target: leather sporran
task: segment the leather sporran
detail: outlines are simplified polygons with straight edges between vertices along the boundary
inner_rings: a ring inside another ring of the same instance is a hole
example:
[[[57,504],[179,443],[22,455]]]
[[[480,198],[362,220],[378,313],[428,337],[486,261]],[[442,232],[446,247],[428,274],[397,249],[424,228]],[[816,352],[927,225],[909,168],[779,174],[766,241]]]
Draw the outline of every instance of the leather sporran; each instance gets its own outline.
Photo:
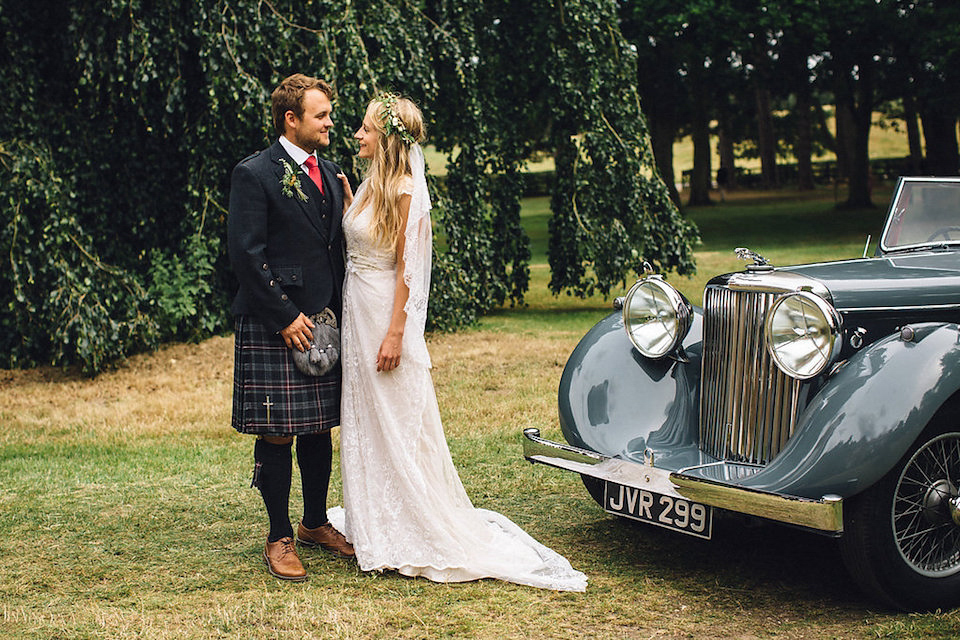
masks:
[[[322,312],[308,316],[315,326],[311,331],[313,337],[308,349],[302,352],[296,349],[291,349],[295,365],[302,373],[312,376],[324,376],[331,372],[338,362],[340,355],[340,335],[335,314],[329,308],[325,308]]]

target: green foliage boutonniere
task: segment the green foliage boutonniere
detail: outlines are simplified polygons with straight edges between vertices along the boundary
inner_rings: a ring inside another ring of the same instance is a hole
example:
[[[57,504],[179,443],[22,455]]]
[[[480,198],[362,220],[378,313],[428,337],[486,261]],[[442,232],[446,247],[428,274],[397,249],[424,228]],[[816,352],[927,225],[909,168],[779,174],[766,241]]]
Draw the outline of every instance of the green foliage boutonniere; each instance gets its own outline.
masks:
[[[298,199],[305,203],[309,198],[303,191],[301,187],[299,173],[302,173],[290,163],[282,159],[279,161],[284,168],[284,173],[280,180],[282,194],[289,198],[293,197],[295,192]]]

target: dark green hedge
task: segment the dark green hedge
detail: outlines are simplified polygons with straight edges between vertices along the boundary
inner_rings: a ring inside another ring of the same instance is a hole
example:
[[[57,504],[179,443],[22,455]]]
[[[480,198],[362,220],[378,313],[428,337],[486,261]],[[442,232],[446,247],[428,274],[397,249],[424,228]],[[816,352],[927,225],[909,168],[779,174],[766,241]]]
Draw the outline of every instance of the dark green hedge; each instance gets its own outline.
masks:
[[[228,305],[235,286],[223,251],[229,175],[235,163],[274,138],[268,124],[268,92],[285,76],[297,71],[328,78],[338,89],[336,137],[328,154],[356,178],[351,135],[369,97],[382,87],[408,94],[424,107],[434,145],[453,154],[443,189],[438,190],[434,217],[448,249],[435,260],[430,319],[432,328],[453,329],[506,302],[521,303],[528,284],[529,244],[519,222],[519,198],[548,188],[545,176],[524,176],[523,165],[534,150],[557,150],[550,257],[554,291],[606,292],[648,260],[663,269],[691,270],[695,230],[678,216],[655,170],[635,90],[636,60],[616,26],[616,3],[586,0],[517,2],[470,0],[381,1],[197,0],[161,4],[143,0],[35,4],[0,2],[0,38],[11,63],[0,66],[0,199],[0,253],[8,267],[0,272],[0,366],[75,365],[92,374],[127,354],[173,340],[194,340],[231,329]]]

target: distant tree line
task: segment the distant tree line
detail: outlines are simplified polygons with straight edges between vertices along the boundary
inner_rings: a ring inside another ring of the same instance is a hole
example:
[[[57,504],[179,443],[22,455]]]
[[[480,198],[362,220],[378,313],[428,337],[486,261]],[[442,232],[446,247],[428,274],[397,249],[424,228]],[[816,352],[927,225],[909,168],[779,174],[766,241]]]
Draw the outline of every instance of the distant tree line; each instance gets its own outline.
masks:
[[[234,164],[276,137],[268,123],[269,90],[291,72],[305,72],[332,81],[338,92],[335,139],[328,153],[356,179],[351,135],[368,99],[381,87],[401,92],[421,103],[427,116],[432,144],[451,155],[443,188],[436,191],[435,219],[447,249],[435,256],[429,321],[438,329],[461,327],[499,304],[521,304],[528,285],[529,242],[520,225],[521,173],[536,150],[554,155],[557,173],[552,183],[549,257],[552,291],[581,295],[612,290],[649,262],[662,271],[692,272],[696,228],[681,217],[656,169],[637,90],[638,54],[620,32],[617,3],[607,0],[194,0],[166,3],[143,0],[110,0],[40,3],[0,0],[0,43],[6,55],[0,71],[0,256],[7,268],[0,270],[0,367],[74,364],[93,374],[128,354],[172,340],[195,340],[230,329],[229,302],[235,288],[224,249],[229,174]]]
[[[655,158],[675,202],[680,203],[674,185],[672,145],[679,134],[690,134],[695,149],[689,204],[708,204],[712,174],[710,133],[717,135],[720,163],[732,178],[737,157],[759,157],[763,184],[778,185],[777,158],[792,156],[797,165],[797,179],[800,189],[813,189],[812,156],[822,148],[835,152],[840,174],[849,181],[848,206],[870,206],[869,137],[873,112],[881,111],[905,127],[910,147],[909,170],[915,174],[956,175],[960,166],[957,131],[960,92],[960,3],[950,0],[619,0],[622,31],[638,52],[637,85],[650,126]],[[836,118],[835,134],[826,127],[825,107],[832,107]]]

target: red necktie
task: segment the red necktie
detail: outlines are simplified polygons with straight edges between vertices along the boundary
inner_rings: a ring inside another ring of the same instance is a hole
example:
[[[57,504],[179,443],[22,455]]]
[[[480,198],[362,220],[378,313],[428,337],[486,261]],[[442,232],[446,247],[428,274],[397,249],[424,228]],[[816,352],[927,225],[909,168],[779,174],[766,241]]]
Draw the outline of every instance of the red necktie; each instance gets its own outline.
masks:
[[[312,155],[306,159],[305,163],[308,168],[308,175],[317,186],[321,194],[324,193],[322,176],[318,166],[317,158]]]

